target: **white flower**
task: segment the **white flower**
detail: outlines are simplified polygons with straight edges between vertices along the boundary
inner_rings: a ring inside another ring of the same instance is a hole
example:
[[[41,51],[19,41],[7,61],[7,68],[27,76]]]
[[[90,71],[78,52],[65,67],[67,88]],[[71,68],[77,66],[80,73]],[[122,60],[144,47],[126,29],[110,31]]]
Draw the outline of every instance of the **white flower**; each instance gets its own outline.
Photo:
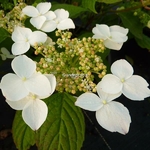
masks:
[[[24,8],[23,8],[22,12],[28,16],[33,18],[30,19],[30,23],[35,27],[38,29],[40,29],[46,32],[50,32],[54,30],[55,30],[55,26],[53,24],[47,23],[50,21],[54,19],[55,17],[56,19],[56,16],[54,12],[53,11],[49,11],[49,10],[51,7],[51,3],[49,2],[41,2],[43,3],[39,3],[36,7],[36,8],[32,6],[27,6]]]
[[[115,94],[108,94],[102,91],[99,86],[97,86],[97,90],[99,97],[95,94],[91,93],[85,93],[81,95],[78,97],[76,103],[75,101],[75,105],[80,107],[86,110],[92,111],[96,111],[96,118],[99,124],[104,128],[109,131],[114,132],[118,132],[122,134],[124,134],[128,133],[131,120],[129,113],[129,112],[126,107],[124,107],[121,103],[113,101],[112,100],[120,96],[121,93]]]
[[[50,83],[53,82],[55,85],[56,79],[54,78],[51,79],[55,80],[50,82],[49,76],[45,75],[43,75],[40,73],[36,72],[36,63],[26,56],[25,55],[21,55],[14,58],[11,64],[13,71],[17,74],[9,73],[2,77],[1,84],[1,89],[3,94],[6,99],[13,101],[17,101],[24,98],[25,97],[31,93],[32,93],[41,97],[49,96],[53,91],[52,92],[52,87]]]
[[[100,81],[99,85],[105,93],[115,94],[121,92],[128,98],[132,100],[145,100],[143,99],[150,96],[150,90],[148,87],[149,85],[145,79],[140,76],[136,75],[133,75],[133,68],[126,60],[122,59],[116,61],[112,64],[111,69],[112,74],[108,74],[103,77],[101,83]]]
[[[1,50],[1,54],[0,55],[2,58],[2,60],[6,60],[8,58],[14,58],[15,56],[11,54],[10,53],[5,47],[2,47]]]
[[[116,50],[120,50],[124,42],[127,41],[128,37],[126,36],[128,32],[128,29],[126,29],[122,27],[116,25],[108,27],[108,26],[103,24],[101,25],[96,24],[96,28],[95,26],[92,31],[94,33],[93,38],[98,39],[103,39],[104,41],[105,48],[106,47],[110,49]]]
[[[42,27],[40,28],[42,31],[49,32],[54,31],[56,28],[61,30],[70,29],[74,29],[75,27],[74,23],[73,22],[69,17],[69,12],[63,9],[58,9],[54,11],[56,17],[52,19],[47,19],[44,23]],[[48,16],[47,18],[49,18]]]
[[[23,119],[28,126],[33,130],[38,130],[44,122],[46,119],[48,113],[48,109],[46,104],[41,99],[36,95],[30,93],[29,95],[22,99],[18,101],[11,101],[6,99],[6,101],[13,109],[18,110],[23,110],[22,113],[22,115]]]
[[[15,26],[14,32],[12,34],[12,39],[15,43],[12,46],[12,53],[15,55],[19,55],[25,53],[29,50],[31,44],[32,47],[33,46],[35,45],[33,44],[40,43],[44,43],[47,39],[47,35],[44,33],[40,31],[36,31],[32,32],[29,28],[19,27],[18,25],[16,28]]]
[[[43,124],[46,119],[48,111],[47,105],[41,99],[47,98],[48,97],[55,91],[56,85],[56,80],[55,76],[51,74],[47,74],[46,76],[48,79],[51,85],[51,91],[50,95],[44,96],[46,97],[41,97],[32,93],[30,93],[24,98],[20,100],[16,101],[11,101],[7,99],[6,100],[6,101],[13,109],[18,110],[23,110],[22,113],[22,115],[23,119],[28,126],[33,130],[38,130],[42,124]]]

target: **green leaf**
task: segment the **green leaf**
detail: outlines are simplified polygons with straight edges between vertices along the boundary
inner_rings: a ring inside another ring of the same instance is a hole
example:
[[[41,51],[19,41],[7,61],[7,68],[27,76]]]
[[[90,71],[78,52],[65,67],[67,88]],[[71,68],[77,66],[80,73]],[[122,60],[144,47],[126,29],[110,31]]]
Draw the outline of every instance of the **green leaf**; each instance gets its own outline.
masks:
[[[142,39],[143,25],[141,24],[139,19],[135,17],[134,17],[132,12],[128,12],[126,13],[120,13],[118,14],[120,17],[125,27],[129,28],[130,32],[137,38]]]
[[[111,4],[123,1],[121,0],[97,0],[98,2],[102,2],[107,4]]]
[[[34,145],[36,141],[35,140],[35,132],[28,127],[25,123],[22,118],[22,111],[17,111],[15,115],[15,117],[13,123],[12,131],[14,142],[15,143],[17,148],[20,150],[26,150],[30,148],[30,146]]]
[[[84,139],[84,129],[85,131],[84,119],[83,115],[80,109],[74,105],[75,99],[75,98],[70,95],[66,93],[58,93],[54,94],[49,98],[44,101],[47,103],[49,110],[48,116],[46,121],[38,131],[37,134],[37,144],[38,150],[80,150]]]
[[[0,30],[0,43],[8,37],[10,37],[9,31],[8,33],[4,28],[1,27]]]
[[[91,10],[92,12],[97,13],[95,9],[95,4],[97,0],[82,0],[82,6]]]
[[[150,38],[147,36],[143,34],[142,37],[142,39],[135,38],[136,41],[138,45],[142,48],[150,49]]]
[[[52,6],[51,10],[53,10],[54,12],[54,10],[62,8],[68,11],[69,11],[69,17],[74,18],[78,16],[82,13],[86,11],[87,11],[87,9],[82,7],[77,6],[68,4],[59,4],[55,3],[57,4],[54,3]]]

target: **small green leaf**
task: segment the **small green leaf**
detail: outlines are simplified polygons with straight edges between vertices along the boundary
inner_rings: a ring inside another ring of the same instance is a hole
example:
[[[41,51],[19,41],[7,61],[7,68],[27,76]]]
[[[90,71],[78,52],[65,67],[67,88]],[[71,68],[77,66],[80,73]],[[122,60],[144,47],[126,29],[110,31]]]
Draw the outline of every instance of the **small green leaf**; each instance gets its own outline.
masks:
[[[58,93],[54,94],[44,102],[48,103],[47,104],[49,109],[49,113],[48,114],[47,119],[40,129],[38,130],[37,135],[37,144],[38,150],[80,150],[84,139],[84,129],[85,131],[84,119],[83,115],[80,109],[74,105],[75,99],[75,98],[70,95],[66,93]]]
[[[129,28],[130,32],[137,38],[142,39],[143,25],[141,24],[139,19],[135,17],[134,17],[132,12],[128,12],[126,13],[120,13],[118,14],[120,17],[125,27]]]
[[[97,0],[98,2],[102,2],[107,4],[111,4],[123,1],[121,0]]]
[[[82,0],[82,6],[91,10],[92,12],[97,13],[95,9],[95,5],[97,0]]]
[[[10,37],[9,31],[8,33],[4,28],[1,27],[0,30],[0,43],[8,37]]]
[[[136,41],[138,45],[142,48],[150,49],[150,38],[147,36],[143,34],[142,37],[142,39],[135,38]]]
[[[87,9],[82,7],[77,6],[68,4],[59,4],[55,3],[57,4],[54,3],[52,6],[51,10],[53,10],[53,11],[57,9],[61,9],[62,8],[68,11],[69,11],[69,17],[74,18],[78,16],[82,13],[86,11],[87,11]]]
[[[15,143],[17,148],[20,150],[26,150],[30,148],[30,146],[34,145],[35,143],[35,133],[32,129],[31,131],[31,128],[26,125],[22,118],[22,111],[17,111],[15,115],[15,117],[13,123],[12,131],[14,142]]]

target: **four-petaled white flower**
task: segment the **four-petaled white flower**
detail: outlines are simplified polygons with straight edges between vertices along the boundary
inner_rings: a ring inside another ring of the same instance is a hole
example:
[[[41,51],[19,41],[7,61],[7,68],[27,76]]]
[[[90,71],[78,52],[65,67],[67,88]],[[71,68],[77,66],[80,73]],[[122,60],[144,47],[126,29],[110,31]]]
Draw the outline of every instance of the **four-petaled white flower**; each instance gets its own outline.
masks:
[[[31,93],[37,95],[41,97],[49,96],[52,92],[52,88],[49,80],[47,76],[40,74],[42,73],[36,72],[36,63],[25,55],[21,55],[14,58],[11,64],[13,71],[17,74],[11,73],[9,73],[2,77],[0,86],[3,94],[5,98],[11,101],[17,101],[25,97]]]
[[[51,32],[55,30],[56,28],[61,30],[70,29],[74,29],[75,27],[74,23],[73,23],[72,19],[69,18],[69,12],[63,9],[58,9],[53,12],[54,11],[49,11],[50,7],[51,9],[51,3],[49,2],[45,2],[43,3],[39,3],[36,7],[36,8],[32,6],[27,6],[24,8],[23,8],[22,12],[28,16],[33,17],[30,19],[30,23],[35,27],[45,32]]]
[[[120,50],[124,42],[127,41],[128,37],[126,36],[128,32],[128,29],[126,29],[117,25],[112,26],[108,27],[107,25],[101,24],[102,25],[96,24],[96,28],[95,26],[92,31],[94,33],[93,38],[98,39],[103,39],[104,41],[105,48],[106,47],[110,49],[116,50]]]
[[[44,33],[40,31],[36,31],[32,32],[31,29],[23,27],[16,26],[12,34],[12,40],[15,42],[12,46],[12,52],[14,55],[18,55],[26,53],[29,49],[31,44],[31,46],[34,46],[34,44],[43,43],[47,40],[47,35]]]
[[[5,47],[2,47],[1,50],[1,54],[0,55],[2,58],[2,60],[6,60],[8,58],[14,58],[15,56],[11,54],[10,53]]]
[[[128,98],[132,100],[145,100],[143,99],[150,96],[150,90],[148,87],[149,85],[145,79],[140,76],[136,75],[133,75],[133,68],[126,60],[122,59],[116,61],[112,64],[111,69],[112,74],[108,74],[103,77],[101,83],[100,81],[99,85],[105,93],[115,94],[121,92]]]
[[[63,9],[58,9],[53,12],[56,14],[56,19],[55,17],[54,21],[56,25],[56,28],[61,30],[70,29],[74,29],[75,27],[74,23],[73,22],[69,17],[69,12]]]
[[[110,94],[103,92],[99,86],[97,86],[97,92],[99,96],[99,98],[96,94],[92,93],[85,93],[81,95],[78,97],[76,103],[75,101],[75,105],[80,107],[86,110],[92,111],[96,111],[96,118],[99,124],[104,128],[109,131],[114,132],[118,132],[122,134],[124,134],[128,133],[131,120],[128,109],[118,102],[112,101],[113,100],[118,97],[119,97],[121,93],[114,94]]]
[[[23,110],[22,113],[22,115],[23,119],[28,126],[33,130],[38,130],[44,122],[46,119],[48,113],[48,109],[47,106],[44,101],[40,100],[49,97],[55,90],[56,84],[56,80],[55,76],[51,74],[47,74],[46,76],[48,79],[51,85],[51,94],[44,97],[43,96],[41,97],[35,94],[31,93],[24,98],[20,100],[16,101],[11,101],[7,99],[6,100],[6,101],[13,109],[18,110]]]
[[[56,29],[55,28],[53,25],[54,24],[47,23],[50,21],[54,19],[55,17],[56,19],[56,16],[54,12],[53,11],[49,11],[51,7],[51,3],[49,2],[41,2],[43,3],[39,3],[36,7],[36,8],[33,6],[27,6],[24,8],[23,8],[22,12],[28,16],[33,18],[30,19],[30,23],[35,27],[38,29],[42,30],[46,32],[50,32]],[[48,30],[44,29],[47,28],[48,28]]]

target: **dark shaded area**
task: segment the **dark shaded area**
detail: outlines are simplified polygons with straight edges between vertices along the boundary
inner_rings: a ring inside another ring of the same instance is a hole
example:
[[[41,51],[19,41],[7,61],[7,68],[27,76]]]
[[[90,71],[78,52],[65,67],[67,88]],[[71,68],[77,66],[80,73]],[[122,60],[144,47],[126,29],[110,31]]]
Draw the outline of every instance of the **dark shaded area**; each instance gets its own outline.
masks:
[[[90,112],[86,111],[86,113],[89,117],[91,121],[90,122],[85,114],[86,129],[85,140],[83,144],[82,150],[110,150],[108,149],[117,150],[150,150],[150,103],[148,98],[143,101],[132,101],[123,96],[115,100],[120,102],[127,107],[131,115],[132,121],[128,135],[122,135],[118,133],[112,133],[107,131],[100,126],[97,122],[95,118],[95,112]],[[147,50],[139,48],[134,40],[130,40],[129,42],[125,43],[121,51],[111,51],[111,63],[118,59],[127,58],[132,64],[134,68],[134,74],[140,75],[146,79],[150,84],[150,52]],[[0,132],[5,131],[4,137],[0,136],[0,150],[16,150],[15,143],[14,145],[11,133],[11,128],[14,115],[15,111],[10,108],[6,103],[1,94],[0,96],[1,97],[0,104]],[[8,66],[10,62],[8,60],[8,64],[2,68],[6,73],[12,71],[8,68],[6,66]],[[35,145],[29,149],[32,150],[36,150]]]

